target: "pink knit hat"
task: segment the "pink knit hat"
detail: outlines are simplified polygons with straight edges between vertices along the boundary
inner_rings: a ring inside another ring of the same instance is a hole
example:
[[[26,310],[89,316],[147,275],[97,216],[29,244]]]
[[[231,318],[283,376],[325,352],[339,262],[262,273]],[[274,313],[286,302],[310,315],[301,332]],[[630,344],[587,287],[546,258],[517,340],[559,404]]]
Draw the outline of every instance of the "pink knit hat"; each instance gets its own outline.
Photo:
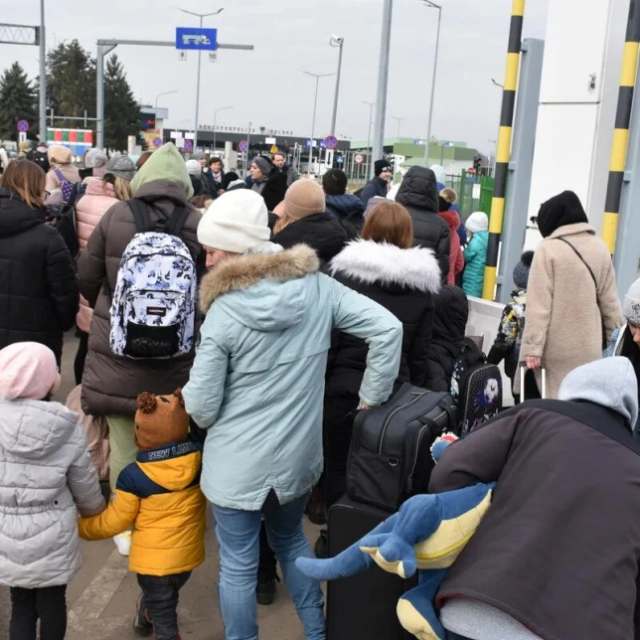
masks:
[[[61,384],[61,377],[58,370],[54,353],[47,347],[38,343],[26,342],[12,344],[0,351],[0,396],[7,400],[23,399],[42,400],[48,395],[57,392]]]

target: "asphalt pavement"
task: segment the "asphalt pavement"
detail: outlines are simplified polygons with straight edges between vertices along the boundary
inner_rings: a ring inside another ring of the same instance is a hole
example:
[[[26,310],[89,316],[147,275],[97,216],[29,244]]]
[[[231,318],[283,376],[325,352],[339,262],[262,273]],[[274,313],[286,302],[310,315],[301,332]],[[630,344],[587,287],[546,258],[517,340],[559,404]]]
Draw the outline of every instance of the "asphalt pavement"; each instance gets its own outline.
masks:
[[[131,630],[135,607],[139,591],[135,576],[129,572],[127,559],[119,555],[112,540],[97,542],[81,542],[84,561],[82,569],[69,586],[67,596],[69,622],[66,640],[124,640],[135,637]],[[207,557],[204,564],[193,572],[192,577],[182,591],[178,611],[182,640],[225,640],[217,595],[219,563],[218,546],[215,538],[211,513],[209,509],[207,514],[206,549]],[[303,630],[285,587],[281,582],[274,605],[259,608],[260,638],[264,640],[304,640]],[[57,398],[62,401],[73,387],[73,361],[77,348],[77,340],[70,334],[66,340],[62,366],[63,386]],[[8,590],[0,587],[0,638],[8,638],[9,598]],[[319,528],[305,520],[306,533],[312,544],[317,537]]]

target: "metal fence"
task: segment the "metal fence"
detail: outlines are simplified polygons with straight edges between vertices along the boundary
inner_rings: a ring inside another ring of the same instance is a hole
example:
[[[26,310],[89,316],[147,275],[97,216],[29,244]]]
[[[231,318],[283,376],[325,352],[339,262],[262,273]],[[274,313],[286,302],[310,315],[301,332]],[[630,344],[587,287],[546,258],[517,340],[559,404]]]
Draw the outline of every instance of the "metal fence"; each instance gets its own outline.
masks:
[[[489,177],[482,176],[479,178],[464,171],[459,176],[447,176],[447,186],[455,190],[458,196],[458,206],[463,223],[474,211],[484,211],[489,217],[491,209],[491,204],[493,195],[494,179]]]

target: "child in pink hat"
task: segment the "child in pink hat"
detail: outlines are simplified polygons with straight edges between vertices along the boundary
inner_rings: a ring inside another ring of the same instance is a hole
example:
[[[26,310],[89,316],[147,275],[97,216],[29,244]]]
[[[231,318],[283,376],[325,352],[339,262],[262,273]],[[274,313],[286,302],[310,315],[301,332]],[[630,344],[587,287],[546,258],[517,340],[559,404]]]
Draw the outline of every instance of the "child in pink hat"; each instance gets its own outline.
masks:
[[[51,640],[64,640],[66,625],[66,586],[79,570],[82,562],[77,527],[78,512],[86,518],[101,513],[105,507],[97,476],[87,449],[86,439],[76,415],[59,403],[46,401],[59,387],[61,382],[54,353],[44,345],[26,342],[14,344],[0,350],[0,470],[0,522],[2,526],[2,552],[0,556],[0,585],[10,587],[12,606],[9,639],[20,640],[36,637],[37,618]]]

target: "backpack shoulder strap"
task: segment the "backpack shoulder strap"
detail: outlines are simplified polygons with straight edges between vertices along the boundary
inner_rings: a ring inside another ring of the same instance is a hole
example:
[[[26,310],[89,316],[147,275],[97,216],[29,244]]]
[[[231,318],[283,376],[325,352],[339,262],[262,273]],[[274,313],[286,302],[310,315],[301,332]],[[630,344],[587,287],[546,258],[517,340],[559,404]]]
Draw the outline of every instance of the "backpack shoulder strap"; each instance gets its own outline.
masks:
[[[134,199],[127,201],[127,203],[132,212],[134,219],[137,232],[142,233],[154,231],[154,227],[146,204],[140,200],[134,198]]]
[[[175,208],[170,216],[167,220],[164,226],[164,232],[179,237],[189,215],[189,211],[187,207],[179,205]]]
[[[59,168],[55,167],[54,168],[54,172],[57,178],[59,179],[60,183],[66,182],[66,178],[65,178],[63,173],[61,172]]]

